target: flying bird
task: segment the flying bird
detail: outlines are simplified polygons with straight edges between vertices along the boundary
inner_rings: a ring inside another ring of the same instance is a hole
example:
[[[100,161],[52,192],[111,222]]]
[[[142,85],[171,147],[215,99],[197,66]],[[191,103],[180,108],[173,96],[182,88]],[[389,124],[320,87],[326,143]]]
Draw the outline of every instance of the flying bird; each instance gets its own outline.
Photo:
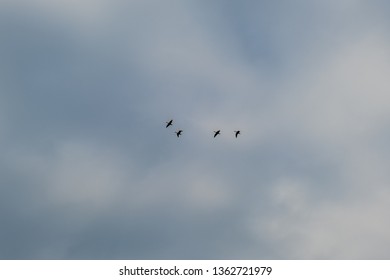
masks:
[[[237,138],[240,133],[239,129],[238,131],[235,131],[235,137]]]
[[[178,138],[180,136],[183,130],[179,130],[175,132]]]
[[[165,122],[167,123],[166,128],[172,125],[173,124],[173,120],[169,120],[171,121]]]
[[[218,135],[220,134],[220,130],[216,131],[214,131],[214,138]]]

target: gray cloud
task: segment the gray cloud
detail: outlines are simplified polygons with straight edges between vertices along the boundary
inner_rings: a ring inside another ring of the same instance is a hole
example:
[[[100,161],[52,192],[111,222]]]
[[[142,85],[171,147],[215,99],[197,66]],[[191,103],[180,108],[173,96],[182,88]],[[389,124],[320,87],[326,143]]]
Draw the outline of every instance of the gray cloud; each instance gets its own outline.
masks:
[[[168,7],[156,1],[21,1],[3,1],[0,22],[1,89],[0,98],[0,193],[0,222],[0,259],[364,259],[388,259],[390,226],[386,219],[389,177],[386,168],[389,163],[388,134],[390,85],[386,76],[390,68],[388,27],[383,11],[388,5],[380,1],[359,1],[315,3],[304,1],[270,3],[255,1],[200,1],[176,2]],[[175,127],[166,129],[163,124],[172,117]],[[173,132],[178,128],[184,129],[183,136],[178,139]],[[242,137],[235,139],[232,132],[237,129],[242,129]],[[221,128],[222,134],[213,140],[212,131]]]

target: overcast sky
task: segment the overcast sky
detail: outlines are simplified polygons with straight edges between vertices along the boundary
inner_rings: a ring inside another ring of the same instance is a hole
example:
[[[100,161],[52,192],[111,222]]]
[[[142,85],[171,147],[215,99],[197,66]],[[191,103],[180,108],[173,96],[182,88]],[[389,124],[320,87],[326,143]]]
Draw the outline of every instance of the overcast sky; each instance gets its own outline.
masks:
[[[28,0],[0,0],[0,259],[390,259],[390,3],[382,0],[311,1],[307,0],[212,1]],[[165,122],[174,119],[174,126],[165,129]],[[178,129],[184,130],[180,139],[173,133]],[[213,139],[213,131],[219,129],[222,134]],[[241,130],[241,135],[234,139],[234,130]]]

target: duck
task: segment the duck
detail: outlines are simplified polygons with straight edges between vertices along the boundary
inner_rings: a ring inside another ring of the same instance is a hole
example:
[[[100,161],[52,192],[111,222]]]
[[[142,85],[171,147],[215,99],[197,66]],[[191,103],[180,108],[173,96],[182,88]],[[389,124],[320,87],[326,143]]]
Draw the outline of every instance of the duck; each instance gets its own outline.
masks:
[[[181,135],[183,130],[179,130],[175,132],[178,138],[180,135]]]
[[[173,124],[173,120],[169,120],[171,121],[165,122],[167,123],[166,128],[167,128]]]
[[[220,134],[220,130],[216,131],[214,131],[214,138],[218,135]]]
[[[240,133],[240,130],[236,131],[235,132],[235,137],[237,138]]]

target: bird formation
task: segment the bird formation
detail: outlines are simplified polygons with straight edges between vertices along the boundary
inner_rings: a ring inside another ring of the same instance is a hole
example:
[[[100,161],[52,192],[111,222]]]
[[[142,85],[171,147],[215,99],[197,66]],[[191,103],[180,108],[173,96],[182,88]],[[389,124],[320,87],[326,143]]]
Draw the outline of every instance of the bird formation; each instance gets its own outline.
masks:
[[[168,128],[168,127],[173,125],[173,121],[172,119],[166,122],[166,128]],[[175,131],[176,136],[179,137],[182,135],[183,130],[180,129],[180,130]],[[214,131],[214,136],[213,136],[214,138],[221,134],[221,130],[216,130],[218,131]],[[240,133],[241,133],[240,130],[236,130],[238,131],[234,131],[235,138],[237,138]]]

